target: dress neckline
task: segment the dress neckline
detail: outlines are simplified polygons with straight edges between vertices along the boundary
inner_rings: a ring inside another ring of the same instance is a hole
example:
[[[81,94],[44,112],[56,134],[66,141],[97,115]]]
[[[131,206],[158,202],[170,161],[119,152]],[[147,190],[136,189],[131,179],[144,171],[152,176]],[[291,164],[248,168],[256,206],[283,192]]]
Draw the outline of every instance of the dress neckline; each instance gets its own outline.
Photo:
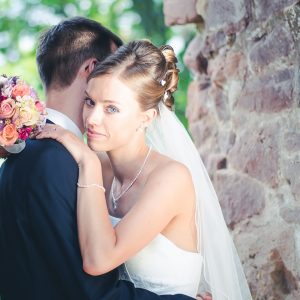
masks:
[[[158,238],[165,241],[166,242],[172,247],[177,249],[179,251],[185,254],[197,256],[200,256],[202,259],[202,257],[201,253],[197,252],[190,251],[183,249],[175,244],[174,242],[169,239],[164,235],[162,233],[158,233],[158,235],[154,238]],[[109,214],[110,218],[115,219],[119,221],[123,218],[121,218],[110,215]]]

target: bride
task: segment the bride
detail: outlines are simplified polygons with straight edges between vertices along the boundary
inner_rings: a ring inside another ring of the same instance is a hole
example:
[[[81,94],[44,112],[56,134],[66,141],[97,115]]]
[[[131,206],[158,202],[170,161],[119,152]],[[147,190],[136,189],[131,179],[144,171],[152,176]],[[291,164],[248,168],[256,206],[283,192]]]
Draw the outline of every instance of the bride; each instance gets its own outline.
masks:
[[[47,125],[37,138],[53,138],[62,143],[69,151],[79,165],[77,212],[79,238],[84,271],[92,275],[101,275],[123,264],[122,279],[132,281],[136,287],[146,288],[157,294],[172,294],[181,293],[195,298],[201,287],[209,290],[213,299],[252,299],[239,259],[223,218],[217,198],[208,176],[196,149],[184,128],[170,109],[173,105],[172,93],[176,90],[178,81],[177,59],[171,47],[165,46],[159,49],[149,42],[144,40],[131,42],[121,47],[104,61],[95,67],[89,78],[83,112],[83,117],[86,130],[88,146],[70,132],[56,125]]]

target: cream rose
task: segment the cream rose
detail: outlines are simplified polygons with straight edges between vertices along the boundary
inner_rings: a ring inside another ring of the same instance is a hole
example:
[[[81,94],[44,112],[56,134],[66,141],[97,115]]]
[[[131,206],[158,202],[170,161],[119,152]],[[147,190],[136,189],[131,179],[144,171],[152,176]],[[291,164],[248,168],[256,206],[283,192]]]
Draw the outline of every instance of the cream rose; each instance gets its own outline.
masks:
[[[25,107],[21,107],[19,111],[19,115],[18,117],[20,121],[23,125],[28,126],[34,125],[38,122],[39,118],[39,113],[35,108]]]

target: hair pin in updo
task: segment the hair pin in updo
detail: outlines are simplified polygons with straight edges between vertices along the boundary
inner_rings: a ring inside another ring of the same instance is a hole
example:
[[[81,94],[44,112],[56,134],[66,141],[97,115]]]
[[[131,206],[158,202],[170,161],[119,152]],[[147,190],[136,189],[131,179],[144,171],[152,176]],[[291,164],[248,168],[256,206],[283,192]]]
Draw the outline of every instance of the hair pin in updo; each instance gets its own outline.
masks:
[[[166,90],[163,96],[163,102],[166,103],[166,101],[169,97],[169,92],[167,91]]]
[[[166,80],[162,79],[161,78],[160,83],[162,86],[165,86],[166,82]]]

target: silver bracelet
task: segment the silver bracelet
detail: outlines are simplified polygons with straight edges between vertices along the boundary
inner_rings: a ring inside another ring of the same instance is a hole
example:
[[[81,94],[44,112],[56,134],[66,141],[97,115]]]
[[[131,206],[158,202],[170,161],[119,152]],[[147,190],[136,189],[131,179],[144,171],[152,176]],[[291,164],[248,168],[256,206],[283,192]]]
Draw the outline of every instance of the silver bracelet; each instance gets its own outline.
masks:
[[[77,186],[80,188],[86,188],[95,187],[99,188],[103,190],[103,192],[105,192],[105,188],[101,185],[94,183],[86,185],[81,184],[77,183]]]

